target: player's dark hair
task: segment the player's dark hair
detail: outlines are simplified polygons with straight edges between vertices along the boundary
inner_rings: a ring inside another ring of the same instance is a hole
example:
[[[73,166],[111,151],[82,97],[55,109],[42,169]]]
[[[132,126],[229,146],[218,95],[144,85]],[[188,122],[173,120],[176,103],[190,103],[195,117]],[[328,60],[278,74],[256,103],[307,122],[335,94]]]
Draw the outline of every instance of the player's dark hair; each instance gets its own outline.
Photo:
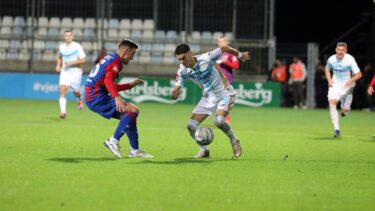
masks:
[[[136,43],[133,41],[129,39],[125,39],[121,41],[118,45],[118,49],[122,47],[126,47],[138,49],[139,48],[137,43]]]
[[[66,33],[71,32],[72,34],[72,30],[71,29],[67,29],[63,32]]]
[[[183,44],[178,44],[175,50],[175,55],[178,55],[186,53],[189,51],[190,51],[190,49],[189,45],[185,44],[187,43],[181,43]]]

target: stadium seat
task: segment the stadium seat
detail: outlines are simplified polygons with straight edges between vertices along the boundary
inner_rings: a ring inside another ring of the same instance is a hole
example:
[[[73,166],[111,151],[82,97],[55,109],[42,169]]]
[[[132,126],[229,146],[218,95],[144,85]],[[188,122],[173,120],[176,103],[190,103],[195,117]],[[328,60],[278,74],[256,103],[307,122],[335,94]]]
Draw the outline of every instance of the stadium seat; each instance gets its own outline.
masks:
[[[21,49],[18,55],[18,60],[25,61],[29,60],[30,58],[30,54],[29,50],[25,49]]]
[[[35,40],[34,43],[34,48],[38,50],[39,48],[39,50],[43,50],[45,47],[45,42],[42,40]]]
[[[191,44],[190,47],[191,51],[195,54],[201,53],[200,52],[200,45],[198,44]]]
[[[106,19],[99,18],[97,21],[97,28],[100,29],[102,28],[106,30],[107,28],[108,30],[108,20]]]
[[[16,49],[8,49],[6,57],[7,60],[17,60],[18,58],[18,50]]]
[[[106,32],[108,33],[108,38],[112,40],[117,40],[118,38],[118,30],[116,29],[110,29]]]
[[[9,48],[13,49],[17,49],[17,50],[21,48],[21,41],[19,40],[11,40],[10,43]]]
[[[131,39],[135,41],[140,41],[142,37],[142,35],[141,30],[132,30],[130,36]]]
[[[142,51],[138,57],[139,57],[139,63],[150,63],[151,61],[151,59],[150,52],[144,52]]]
[[[32,21],[34,21],[34,27],[38,26],[38,22],[36,18],[28,17],[27,18],[27,24],[26,22],[27,26],[31,27],[33,23]]]
[[[177,32],[173,30],[168,30],[166,34],[166,37],[167,41],[172,42],[176,42],[178,35],[177,37]]]
[[[128,19],[122,19],[120,22],[120,27],[119,25],[120,29],[120,30],[129,29],[131,29],[131,21]]]
[[[161,64],[163,61],[163,57],[159,55],[152,55],[151,58],[151,63]]]
[[[201,41],[204,42],[208,43],[209,42],[213,42],[213,40],[211,32],[207,31],[203,31],[201,34]]]
[[[161,55],[163,54],[164,48],[164,44],[160,43],[154,43],[152,46],[152,55],[162,56]]]
[[[152,50],[152,45],[149,43],[142,43],[140,46],[140,51],[143,52],[151,52]]]
[[[72,31],[75,38],[79,39],[83,36],[82,29],[80,28],[73,28],[73,30]]]
[[[48,28],[60,28],[61,22],[60,24],[60,19],[57,17],[52,17],[49,22],[48,26],[50,27]]]
[[[142,40],[145,41],[153,41],[154,35],[153,31],[151,30],[144,30],[142,34]]]
[[[23,29],[20,27],[13,27],[12,32],[12,34],[11,32],[13,38],[18,38],[24,35],[23,33]]]
[[[9,40],[0,40],[0,49],[5,49],[9,48],[10,44]]]
[[[212,38],[216,41],[219,37],[223,36],[223,33],[221,32],[216,32],[218,31],[214,32],[212,35]]]
[[[45,44],[45,48],[48,50],[53,50],[58,48],[58,43],[55,41],[46,41]]]
[[[227,32],[223,35],[228,39],[226,40],[231,41],[233,38],[233,36],[232,32]]]
[[[134,30],[142,30],[143,28],[143,23],[141,19],[133,19],[131,22],[131,29]]]
[[[163,59],[163,63],[168,64],[172,64],[176,63],[177,60],[173,57],[171,56],[164,56]]]
[[[74,27],[73,24],[73,22],[71,18],[69,17],[64,17],[63,19],[62,17],[61,23],[61,27],[64,28],[69,29]]]
[[[60,33],[58,29],[59,28],[49,28],[47,32],[47,37],[50,39],[55,39],[59,38],[60,34]]]
[[[105,42],[104,46],[107,50],[108,51],[114,51],[117,47],[117,43],[113,42]]]
[[[73,28],[84,28],[85,26],[83,18],[77,17],[76,16],[73,20],[72,25]],[[89,26],[88,28],[90,28]]]
[[[0,34],[3,36],[9,36],[11,33],[11,28],[7,26],[2,26],[1,29]]]
[[[164,53],[173,53],[175,50],[175,46],[176,48],[175,44],[169,43],[168,43],[164,45]]]
[[[56,56],[53,51],[54,50],[45,50],[42,55],[42,61],[54,61],[56,60]]]
[[[4,16],[2,19],[2,24],[1,24],[4,28],[4,26],[8,27],[12,27],[13,25],[13,17],[9,16]]]
[[[20,16],[16,16],[14,19],[13,26],[16,27],[24,27],[25,25],[25,21],[24,17]]]
[[[83,32],[83,38],[86,39],[94,39],[95,37],[95,33],[93,29],[91,28],[85,28]]]
[[[33,60],[41,60],[42,59],[42,55],[41,51],[37,50],[34,50],[32,54],[33,58]]]
[[[116,29],[117,30],[118,29],[120,24],[118,20],[119,19],[113,19],[113,18],[109,20],[108,27],[110,29]]]
[[[96,28],[96,23],[94,18],[86,18],[85,20],[84,27],[87,28],[93,29]]]
[[[96,51],[100,49],[102,47],[99,47],[99,43],[94,41],[93,43],[92,41],[92,50],[95,50]]]
[[[49,23],[48,18],[46,17],[39,17],[38,20],[38,27],[48,27]]]
[[[93,50],[93,47],[92,42],[88,41],[83,41],[81,44],[82,47],[85,52],[88,51],[86,52],[91,51]]]
[[[36,33],[37,37],[43,37],[47,36],[47,28],[38,28]]]
[[[121,29],[119,34],[119,38],[122,39],[131,37],[130,36],[130,31],[127,29]]]
[[[201,35],[199,31],[193,31],[191,34],[191,41],[194,42],[199,42],[201,38]]]
[[[161,30],[157,30],[155,31],[155,35],[154,37],[155,41],[164,41],[166,36],[165,33],[165,31]]]
[[[31,40],[24,39],[26,40],[22,40],[21,47],[21,51],[24,50],[28,50],[31,46]]]
[[[143,30],[154,30],[155,26],[154,25],[154,20],[150,19],[145,19],[143,25]]]

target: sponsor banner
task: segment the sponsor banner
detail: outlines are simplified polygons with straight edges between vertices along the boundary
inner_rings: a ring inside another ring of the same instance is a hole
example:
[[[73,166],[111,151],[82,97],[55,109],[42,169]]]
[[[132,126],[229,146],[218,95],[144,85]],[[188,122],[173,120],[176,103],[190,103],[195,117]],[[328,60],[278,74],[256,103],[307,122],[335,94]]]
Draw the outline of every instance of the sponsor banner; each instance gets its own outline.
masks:
[[[0,98],[30,99],[59,99],[59,74],[43,74],[21,73],[0,73],[0,83],[2,87],[0,90]],[[69,100],[76,100],[70,88],[66,98]],[[82,75],[82,83],[86,80],[87,76]],[[83,84],[81,87],[81,91],[85,90],[84,89]]]
[[[138,103],[147,102],[157,102],[169,104],[182,103],[197,103],[202,95],[202,90],[196,85],[190,81],[186,81],[185,85],[182,89],[182,92],[178,100],[172,100],[170,96],[172,90],[174,86],[175,81],[174,79],[168,80],[164,79],[146,78],[142,78],[146,83],[137,86],[132,89],[119,93],[124,99]],[[268,82],[264,83],[256,82],[235,82],[233,86],[236,92],[236,105],[241,105],[255,107],[280,107],[280,85],[277,83]],[[138,78],[121,78],[118,83],[129,83]]]

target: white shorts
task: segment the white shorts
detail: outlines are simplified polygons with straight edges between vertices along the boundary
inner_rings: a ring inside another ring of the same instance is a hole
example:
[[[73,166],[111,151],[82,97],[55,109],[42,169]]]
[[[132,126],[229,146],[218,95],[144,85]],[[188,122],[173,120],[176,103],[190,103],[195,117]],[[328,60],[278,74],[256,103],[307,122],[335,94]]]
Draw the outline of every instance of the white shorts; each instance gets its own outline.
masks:
[[[235,94],[226,94],[219,97],[211,95],[207,97],[203,96],[195,108],[192,113],[197,114],[203,114],[212,115],[215,111],[219,110],[223,110],[229,112],[233,106],[234,104],[235,98]]]
[[[328,100],[334,100],[338,101],[347,96],[351,94],[352,94],[353,88],[354,87],[346,88],[345,88],[341,86],[332,86],[334,87],[330,87],[328,91]]]
[[[61,70],[60,75],[59,85],[65,85],[72,88],[74,91],[78,91],[80,90],[82,74],[82,69],[80,68],[70,68],[66,70]]]

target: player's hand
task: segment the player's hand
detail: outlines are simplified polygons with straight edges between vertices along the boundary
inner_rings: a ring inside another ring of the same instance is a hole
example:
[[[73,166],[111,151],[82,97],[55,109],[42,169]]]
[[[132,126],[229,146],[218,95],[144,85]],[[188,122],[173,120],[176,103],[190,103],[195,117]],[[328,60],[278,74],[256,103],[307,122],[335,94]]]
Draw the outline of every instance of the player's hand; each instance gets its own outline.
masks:
[[[66,61],[68,62],[64,62],[65,66],[70,66],[74,64],[74,61]]]
[[[115,97],[116,110],[119,112],[124,113],[125,111],[125,104],[121,98],[122,97]]]
[[[139,84],[143,84],[144,82],[144,81],[140,79],[137,79],[132,82],[131,83],[132,88],[133,87]]]
[[[251,59],[250,52],[242,52],[242,55],[240,59],[242,62],[245,62]]]
[[[171,98],[174,100],[176,100],[179,96],[181,94],[181,90],[178,88],[174,88],[171,94]]]
[[[61,71],[61,67],[62,66],[58,65],[56,67],[56,72],[60,72]]]
[[[346,88],[350,88],[351,87],[353,82],[350,80],[349,80],[345,82],[344,87]]]
[[[331,80],[329,81],[328,82],[328,86],[331,87],[333,86],[333,81]]]
[[[374,92],[374,88],[371,86],[369,86],[367,91],[369,95],[372,95]]]

